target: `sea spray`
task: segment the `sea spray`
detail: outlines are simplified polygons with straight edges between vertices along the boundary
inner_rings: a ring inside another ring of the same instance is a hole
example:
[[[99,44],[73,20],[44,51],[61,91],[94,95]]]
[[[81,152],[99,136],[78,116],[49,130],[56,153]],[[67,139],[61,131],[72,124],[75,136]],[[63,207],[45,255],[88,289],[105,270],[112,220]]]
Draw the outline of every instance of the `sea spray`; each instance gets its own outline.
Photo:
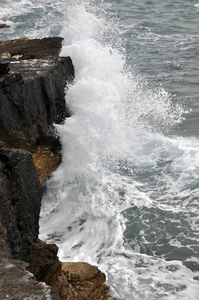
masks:
[[[190,299],[195,300],[198,293],[197,281],[192,278],[199,274],[183,265],[179,254],[186,253],[188,261],[193,264],[196,259],[194,251],[184,246],[184,253],[180,250],[189,234],[192,246],[198,230],[194,212],[198,204],[194,202],[192,215],[185,209],[190,201],[189,186],[186,193],[181,188],[176,196],[177,187],[183,186],[184,176],[193,184],[198,180],[194,165],[198,155],[197,149],[199,142],[194,139],[195,147],[190,151],[189,140],[163,136],[169,128],[182,120],[183,108],[172,103],[172,97],[162,88],[149,86],[145,78],[126,65],[126,60],[122,32],[115,21],[115,16],[107,18],[107,13],[97,7],[95,12],[96,2],[81,1],[77,4],[68,5],[65,15],[66,22],[61,34],[65,38],[61,55],[71,55],[75,68],[76,78],[67,91],[66,101],[71,108],[72,116],[65,121],[63,125],[56,126],[62,145],[62,163],[47,183],[47,191],[43,199],[40,226],[40,237],[48,242],[55,242],[60,248],[59,255],[61,260],[70,261],[86,261],[99,266],[108,275],[108,281],[113,288],[113,293],[121,299],[175,299]],[[181,167],[188,157],[192,158],[193,168],[190,173],[187,168],[183,177]],[[183,224],[183,219],[186,215],[187,221],[193,217],[194,223]],[[177,178],[178,185],[174,184]]]

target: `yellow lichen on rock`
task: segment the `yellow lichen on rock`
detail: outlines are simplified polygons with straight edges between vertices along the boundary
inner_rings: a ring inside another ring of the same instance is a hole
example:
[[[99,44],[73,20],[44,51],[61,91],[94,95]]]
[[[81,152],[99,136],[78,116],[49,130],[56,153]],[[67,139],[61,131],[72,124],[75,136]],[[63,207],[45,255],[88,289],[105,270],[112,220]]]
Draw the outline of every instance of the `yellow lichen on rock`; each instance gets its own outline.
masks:
[[[54,170],[55,171],[61,160],[61,157],[59,153],[51,153],[50,147],[44,146],[40,146],[38,150],[33,155],[33,160],[36,167],[38,176],[41,184],[43,184],[43,183],[47,176],[51,174]]]

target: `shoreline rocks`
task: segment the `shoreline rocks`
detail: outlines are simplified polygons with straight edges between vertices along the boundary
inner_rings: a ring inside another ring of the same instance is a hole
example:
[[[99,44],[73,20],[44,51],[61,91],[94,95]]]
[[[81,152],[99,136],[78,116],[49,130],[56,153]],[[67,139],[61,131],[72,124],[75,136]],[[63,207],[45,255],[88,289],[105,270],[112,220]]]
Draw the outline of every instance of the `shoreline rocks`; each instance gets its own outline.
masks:
[[[0,142],[0,204],[1,208],[0,213],[0,246],[2,259],[0,263],[0,285],[1,295],[9,299],[13,299],[17,300],[26,299],[26,295],[31,296],[30,299],[63,300],[67,299],[74,300],[98,300],[115,299],[108,295],[110,287],[105,284],[106,276],[97,267],[84,263],[61,263],[57,257],[58,247],[54,244],[47,244],[38,239],[39,227],[38,225],[42,192],[41,185],[38,178],[36,168],[33,162],[32,156],[28,151],[21,149],[7,148],[4,142]],[[37,287],[36,293],[34,295],[34,287]],[[35,278],[44,284],[39,284]],[[5,283],[9,280],[9,284]],[[9,286],[9,294],[7,291]]]
[[[65,299],[80,300],[115,299],[108,295],[109,288],[105,283],[106,277],[98,268],[85,263],[61,263],[57,256],[58,249],[56,245],[48,245],[38,239],[39,227],[39,217],[42,195],[42,184],[46,177],[54,171],[62,159],[60,153],[61,147],[59,140],[53,127],[53,123],[61,123],[65,118],[70,116],[70,111],[65,102],[65,91],[66,83],[71,84],[74,77],[74,68],[70,57],[59,57],[62,44],[62,38],[48,38],[40,40],[31,40],[23,37],[17,40],[0,42],[0,57],[6,57],[6,62],[1,59],[0,66],[0,204],[0,248],[1,252],[0,273],[0,287],[1,293],[0,298],[20,300],[24,299],[51,300]]]
[[[34,274],[38,281],[41,281],[46,283],[52,287],[58,293],[61,300],[69,299],[72,300],[97,300],[116,299],[107,294],[111,288],[105,284],[106,278],[105,274],[100,271],[97,267],[84,262],[72,262],[68,263],[60,262],[57,257],[58,247],[53,244],[47,244],[38,239],[36,243],[33,243],[31,253],[31,257],[28,269]]]
[[[41,186],[37,174],[35,166],[32,159],[32,155],[27,150],[6,148],[6,145],[2,142],[0,142],[0,219],[0,251],[1,255],[0,266],[0,299],[20,300],[24,299],[51,300],[59,300],[58,294],[49,286],[36,280],[32,273],[26,269],[30,260],[32,245],[38,236],[39,227],[38,225],[42,192]]]

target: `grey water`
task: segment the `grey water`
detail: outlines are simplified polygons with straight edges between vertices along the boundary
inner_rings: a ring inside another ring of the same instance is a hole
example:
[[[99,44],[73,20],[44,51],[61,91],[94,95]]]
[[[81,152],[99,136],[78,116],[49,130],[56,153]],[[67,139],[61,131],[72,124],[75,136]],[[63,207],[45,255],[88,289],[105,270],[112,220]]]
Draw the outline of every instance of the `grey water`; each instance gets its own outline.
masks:
[[[47,191],[43,199],[40,224],[40,237],[49,242],[55,242],[60,248],[59,255],[61,260],[70,261],[82,260],[97,265],[106,273],[108,282],[112,287],[112,294],[124,300],[186,299],[197,300],[199,289],[199,144],[198,136],[199,112],[198,74],[199,68],[199,38],[198,29],[199,3],[195,1],[148,1],[144,0],[104,1],[95,0],[69,1],[31,0],[11,1],[1,1],[0,22],[10,24],[11,28],[0,31],[0,40],[12,39],[25,35],[32,38],[61,35],[64,39],[61,55],[71,55],[76,71],[75,83],[67,90],[66,100],[74,115],[57,128],[62,144],[63,162],[47,183]]]
[[[132,27],[127,33],[126,47],[128,62],[147,76],[147,80],[156,85],[162,85],[172,96],[173,101],[179,102],[186,106],[191,113],[186,116],[185,122],[177,129],[172,131],[173,134],[177,134],[185,136],[198,136],[198,118],[199,104],[198,87],[199,73],[198,75],[199,64],[198,60],[199,50],[198,17],[199,9],[197,1],[188,1],[184,0],[180,1],[144,1],[113,1],[115,10],[118,10],[118,14],[125,25]]]

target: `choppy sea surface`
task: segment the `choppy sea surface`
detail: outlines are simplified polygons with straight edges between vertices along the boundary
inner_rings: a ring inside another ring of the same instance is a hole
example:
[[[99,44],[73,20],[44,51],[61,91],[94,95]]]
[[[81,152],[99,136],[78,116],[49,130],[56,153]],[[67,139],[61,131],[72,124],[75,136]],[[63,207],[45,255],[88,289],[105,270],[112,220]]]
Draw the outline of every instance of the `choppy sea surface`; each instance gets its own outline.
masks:
[[[46,192],[43,199],[40,223],[40,238],[50,243],[55,243],[60,247],[59,256],[62,261],[84,261],[98,265],[100,269],[106,273],[108,283],[112,288],[111,293],[122,300],[199,300],[199,130],[199,35],[198,31],[199,9],[198,1],[178,0],[174,1],[120,0],[84,0],[80,1],[64,0],[55,1],[41,0],[1,0],[0,23],[8,23],[12,28],[0,30],[0,40],[12,39],[25,35],[30,38],[40,38],[50,36],[60,36],[64,38],[61,56],[71,56],[75,67],[76,77],[73,84],[67,89],[66,101],[74,114],[61,125],[56,125],[62,144],[63,161],[46,184]]]

